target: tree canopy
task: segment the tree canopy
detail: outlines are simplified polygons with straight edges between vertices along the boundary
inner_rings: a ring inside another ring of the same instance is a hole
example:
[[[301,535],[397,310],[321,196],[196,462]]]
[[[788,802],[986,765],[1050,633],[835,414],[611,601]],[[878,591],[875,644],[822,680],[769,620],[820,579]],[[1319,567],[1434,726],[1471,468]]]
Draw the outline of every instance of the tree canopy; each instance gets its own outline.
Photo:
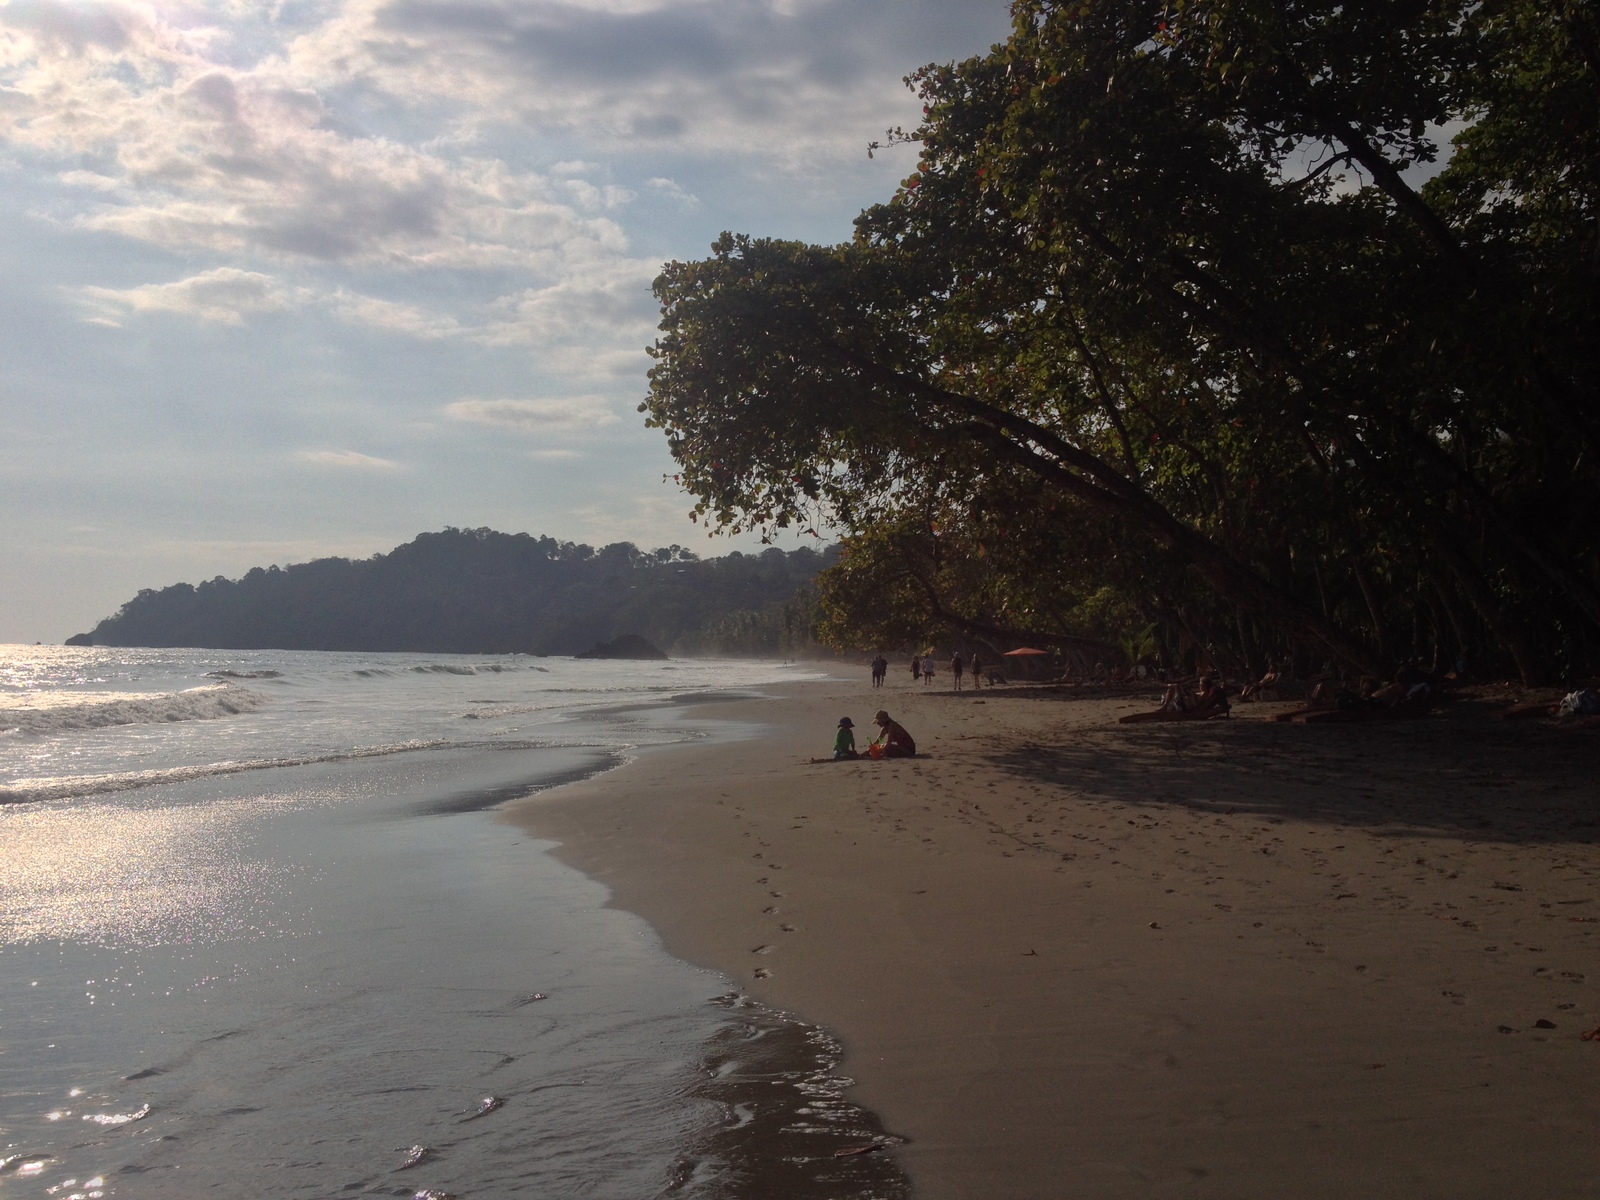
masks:
[[[831,551],[769,551],[703,559],[676,545],[648,552],[626,542],[600,547],[487,529],[451,529],[424,534],[390,552],[362,560],[327,558],[280,568],[254,568],[242,577],[142,590],[90,633],[73,638],[71,644],[368,651],[573,654],[629,633],[686,653],[745,655],[792,653],[808,641],[794,618],[810,580],[833,559]]]
[[[717,528],[833,528],[843,536],[844,559],[820,584],[831,636],[842,642],[938,630],[1101,642],[1148,624],[1241,664],[1290,655],[1379,673],[1414,655],[1514,670],[1532,683],[1600,664],[1600,410],[1594,393],[1600,376],[1600,21],[1589,0],[1018,0],[1011,37],[985,55],[915,73],[925,121],[891,137],[918,148],[917,168],[889,200],[860,214],[852,240],[832,247],[724,234],[707,260],[669,263],[655,285],[663,315],[645,412],[666,434],[698,513]]]

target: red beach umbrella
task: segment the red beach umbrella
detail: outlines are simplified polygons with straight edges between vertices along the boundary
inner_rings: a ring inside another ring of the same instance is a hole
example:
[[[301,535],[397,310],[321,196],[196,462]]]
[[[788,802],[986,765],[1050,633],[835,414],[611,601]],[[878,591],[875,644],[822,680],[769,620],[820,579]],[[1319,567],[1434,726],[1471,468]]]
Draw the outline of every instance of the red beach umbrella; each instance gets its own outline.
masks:
[[[1022,647],[1009,652],[1005,652],[1004,657],[1036,656],[1046,655],[1050,652],[1044,650],[1028,647]]]

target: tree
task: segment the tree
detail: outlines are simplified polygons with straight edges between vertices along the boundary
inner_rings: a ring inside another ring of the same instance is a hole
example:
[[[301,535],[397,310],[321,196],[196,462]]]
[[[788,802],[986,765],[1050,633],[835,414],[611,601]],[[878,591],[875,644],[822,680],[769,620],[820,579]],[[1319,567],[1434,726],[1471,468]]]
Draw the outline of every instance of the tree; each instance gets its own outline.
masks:
[[[1016,5],[1013,36],[991,54],[913,76],[925,104],[918,167],[891,200],[861,214],[853,241],[831,248],[723,235],[706,261],[668,264],[656,285],[664,312],[646,412],[665,433],[699,512],[721,527],[831,524],[875,563],[898,531],[938,512],[944,532],[997,519],[1015,553],[966,563],[986,584],[959,589],[954,607],[924,585],[925,617],[993,624],[1002,595],[1033,584],[1008,568],[1063,549],[1061,520],[1108,528],[1117,556],[1079,557],[1061,603],[1112,588],[1141,616],[1206,611],[1210,638],[1249,661],[1267,642],[1377,673],[1430,640],[1434,651],[1509,658],[1528,681],[1594,661],[1600,626],[1595,439],[1597,90],[1589,4],[1291,0],[1031,0]],[[1420,190],[1406,171],[1437,156],[1433,129],[1461,124],[1451,164]],[[844,561],[821,594],[845,612],[850,580],[875,578]]]

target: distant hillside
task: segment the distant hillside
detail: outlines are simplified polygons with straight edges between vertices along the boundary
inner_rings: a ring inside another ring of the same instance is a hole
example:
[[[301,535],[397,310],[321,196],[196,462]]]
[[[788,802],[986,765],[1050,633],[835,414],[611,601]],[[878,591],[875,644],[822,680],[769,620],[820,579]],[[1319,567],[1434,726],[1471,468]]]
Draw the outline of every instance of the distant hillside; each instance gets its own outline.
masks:
[[[766,550],[703,560],[678,546],[646,552],[627,542],[599,548],[522,534],[450,528],[364,560],[332,558],[282,567],[255,568],[241,578],[142,590],[92,631],[68,640],[73,645],[485,653],[573,654],[625,634],[639,635],[663,648],[692,653],[789,653],[810,644],[808,583],[836,552]]]

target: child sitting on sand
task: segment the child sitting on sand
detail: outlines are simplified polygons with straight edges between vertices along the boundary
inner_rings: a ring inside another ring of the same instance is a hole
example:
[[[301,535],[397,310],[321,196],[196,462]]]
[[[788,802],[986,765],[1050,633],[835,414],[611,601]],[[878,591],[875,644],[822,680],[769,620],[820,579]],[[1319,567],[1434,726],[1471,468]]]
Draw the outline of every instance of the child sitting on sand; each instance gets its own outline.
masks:
[[[859,758],[853,737],[853,721],[848,717],[842,717],[839,722],[835,742],[833,759],[836,761]]]

